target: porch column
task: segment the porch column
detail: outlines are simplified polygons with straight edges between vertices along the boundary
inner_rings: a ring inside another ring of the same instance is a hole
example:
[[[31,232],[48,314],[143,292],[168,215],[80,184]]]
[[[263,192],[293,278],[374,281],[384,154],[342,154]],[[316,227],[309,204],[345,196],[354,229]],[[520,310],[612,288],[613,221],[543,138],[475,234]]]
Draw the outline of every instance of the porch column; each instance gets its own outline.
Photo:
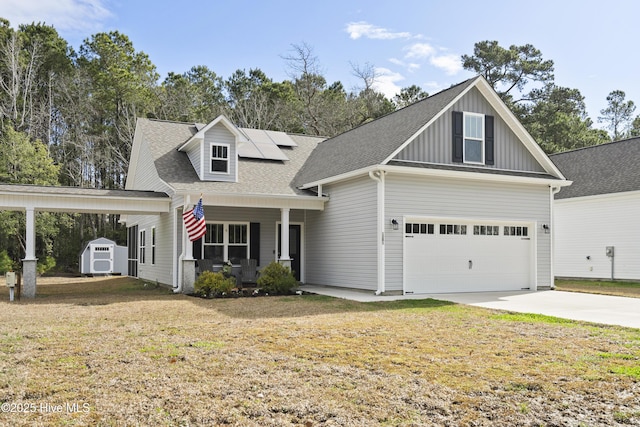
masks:
[[[23,281],[21,294],[26,298],[34,298],[36,294],[37,261],[35,257],[35,211],[34,207],[26,207],[26,236],[25,240],[26,244],[25,257],[23,260],[23,267],[22,271]]]
[[[190,241],[186,227],[181,219],[183,230],[182,234],[183,238],[184,257],[182,261],[182,293],[187,294],[192,294],[194,291],[194,285],[196,277],[196,270],[195,263],[196,261],[193,257],[193,242]],[[183,208],[183,212],[188,210],[186,204]]]
[[[281,232],[280,241],[281,251],[279,260],[280,264],[285,266],[291,268],[291,262],[289,250],[289,220],[290,208],[281,208]]]

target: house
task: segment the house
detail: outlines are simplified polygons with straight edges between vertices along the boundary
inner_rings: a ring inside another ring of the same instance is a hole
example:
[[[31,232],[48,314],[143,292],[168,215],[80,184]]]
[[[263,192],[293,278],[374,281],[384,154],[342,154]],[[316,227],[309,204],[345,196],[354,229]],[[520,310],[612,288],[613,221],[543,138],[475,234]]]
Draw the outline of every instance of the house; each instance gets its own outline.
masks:
[[[302,283],[353,288],[378,293],[429,293],[539,289],[553,286],[551,231],[553,193],[570,184],[513,115],[483,77],[475,77],[407,107],[329,139],[239,128],[222,115],[206,125],[138,119],[126,188],[166,193],[171,199],[170,212],[157,215],[128,215],[125,219],[129,232],[129,274],[175,286],[177,291],[192,292],[197,259],[213,259],[218,266],[228,259],[237,269],[241,258],[256,259],[260,269],[274,260],[290,266]],[[205,237],[193,243],[187,240],[181,216],[202,198],[207,229]]]
[[[640,213],[640,137],[624,140],[579,149],[553,155],[550,157],[566,177],[574,182],[572,186],[561,190],[555,197],[554,218],[556,231],[555,236],[555,276],[601,279],[619,279],[640,280],[640,224],[638,220]]]

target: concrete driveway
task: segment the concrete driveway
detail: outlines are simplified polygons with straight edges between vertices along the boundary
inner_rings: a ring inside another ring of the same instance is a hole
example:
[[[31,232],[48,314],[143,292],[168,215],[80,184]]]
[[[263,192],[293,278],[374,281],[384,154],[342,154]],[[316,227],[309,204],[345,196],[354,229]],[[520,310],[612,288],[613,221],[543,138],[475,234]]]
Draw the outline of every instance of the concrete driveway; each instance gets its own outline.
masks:
[[[449,301],[456,303],[515,312],[540,314],[575,320],[604,324],[640,328],[640,298],[631,298],[590,294],[556,291],[518,292],[495,292],[411,295],[385,296],[377,296],[370,292],[329,287],[305,285],[300,288],[309,292],[363,302],[388,301],[406,299],[419,299],[430,298]]]

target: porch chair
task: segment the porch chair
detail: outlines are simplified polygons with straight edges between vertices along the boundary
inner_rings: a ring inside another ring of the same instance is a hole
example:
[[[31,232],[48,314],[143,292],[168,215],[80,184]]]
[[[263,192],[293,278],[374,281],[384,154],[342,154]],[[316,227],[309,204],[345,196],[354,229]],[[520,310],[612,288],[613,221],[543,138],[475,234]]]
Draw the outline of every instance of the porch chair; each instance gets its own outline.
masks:
[[[213,260],[209,259],[198,259],[197,261],[196,272],[196,276],[199,276],[202,272],[207,271],[213,271]]]
[[[257,283],[257,278],[258,274],[257,267],[257,259],[241,259],[241,279],[242,283],[248,283],[253,284]]]

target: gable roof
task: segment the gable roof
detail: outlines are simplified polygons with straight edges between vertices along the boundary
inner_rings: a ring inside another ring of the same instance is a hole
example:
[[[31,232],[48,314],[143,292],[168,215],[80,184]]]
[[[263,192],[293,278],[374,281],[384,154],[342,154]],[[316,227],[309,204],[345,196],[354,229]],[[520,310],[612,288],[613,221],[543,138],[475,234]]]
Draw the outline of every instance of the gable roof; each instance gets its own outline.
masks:
[[[559,171],[482,76],[477,76],[408,106],[322,142],[318,146],[296,178],[298,185],[308,187],[313,183],[372,166],[389,164],[395,155],[410,143],[419,134],[473,87],[477,88],[505,121],[549,175],[557,179],[565,179]]]
[[[552,155],[550,157],[568,179],[574,181],[570,187],[562,189],[554,198],[562,199],[606,194],[640,190],[640,169],[637,165],[640,161],[640,137],[582,148]]]
[[[238,158],[238,182],[201,181],[188,158],[186,153],[178,150],[202,130],[202,126],[194,123],[173,122],[151,119],[139,118],[137,130],[150,149],[157,172],[160,178],[175,191],[179,193],[189,193],[280,195],[284,196],[309,195],[306,191],[296,188],[293,184],[293,178],[316,146],[323,138],[312,137],[292,134],[287,134],[295,143],[296,147],[282,148],[289,160],[287,162]]]

